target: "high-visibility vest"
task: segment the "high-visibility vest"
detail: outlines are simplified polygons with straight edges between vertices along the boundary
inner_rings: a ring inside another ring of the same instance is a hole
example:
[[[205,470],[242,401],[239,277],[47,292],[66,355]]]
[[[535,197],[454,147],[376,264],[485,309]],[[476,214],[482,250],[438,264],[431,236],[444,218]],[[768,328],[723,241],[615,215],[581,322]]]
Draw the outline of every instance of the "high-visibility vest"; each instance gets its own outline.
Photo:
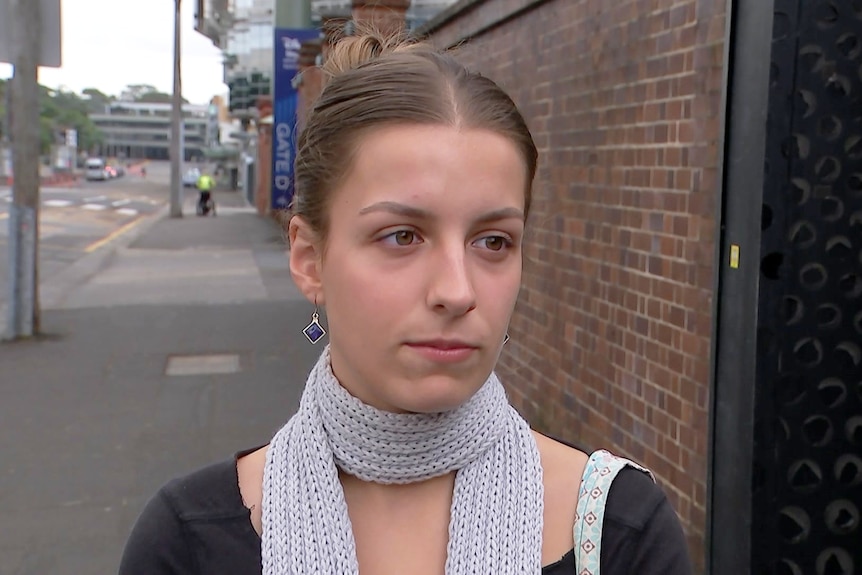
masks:
[[[202,191],[209,191],[212,187],[212,178],[208,175],[205,174],[200,176],[197,185],[198,189]]]

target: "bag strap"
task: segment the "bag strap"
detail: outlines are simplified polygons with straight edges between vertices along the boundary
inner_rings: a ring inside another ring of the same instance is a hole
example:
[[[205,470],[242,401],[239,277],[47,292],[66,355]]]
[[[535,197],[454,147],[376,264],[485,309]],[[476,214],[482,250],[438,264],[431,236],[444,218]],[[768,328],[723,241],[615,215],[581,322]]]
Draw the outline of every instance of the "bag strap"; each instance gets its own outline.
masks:
[[[627,466],[635,468],[648,474],[655,481],[653,474],[647,469],[629,460],[616,456],[605,450],[597,450],[591,454],[585,467],[580,486],[575,523],[573,528],[576,570],[578,575],[600,575],[601,539],[606,501],[612,482],[620,471]]]

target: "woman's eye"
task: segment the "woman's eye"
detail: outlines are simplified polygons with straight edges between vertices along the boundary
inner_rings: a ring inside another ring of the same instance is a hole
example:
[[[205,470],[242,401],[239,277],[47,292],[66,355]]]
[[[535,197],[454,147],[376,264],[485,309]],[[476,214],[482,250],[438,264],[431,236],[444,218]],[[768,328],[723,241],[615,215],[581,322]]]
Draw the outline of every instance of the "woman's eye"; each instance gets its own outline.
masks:
[[[484,244],[483,248],[496,252],[501,251],[508,247],[511,247],[512,243],[509,239],[503,236],[488,236],[480,239],[479,243]]]
[[[417,234],[411,230],[399,230],[387,235],[383,239],[388,243],[400,246],[409,246],[416,242],[417,238]]]

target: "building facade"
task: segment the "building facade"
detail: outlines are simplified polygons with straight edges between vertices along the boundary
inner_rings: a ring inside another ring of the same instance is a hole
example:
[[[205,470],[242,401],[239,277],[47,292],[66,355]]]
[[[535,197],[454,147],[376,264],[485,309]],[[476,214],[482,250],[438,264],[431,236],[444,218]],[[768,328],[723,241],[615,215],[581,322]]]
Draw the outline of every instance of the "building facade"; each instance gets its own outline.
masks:
[[[171,131],[171,103],[147,103],[118,101],[106,106],[102,113],[90,113],[90,118],[103,135],[104,139],[100,155],[128,159],[146,159],[165,160],[169,159]],[[183,140],[184,160],[190,161],[203,157],[205,151],[219,142],[218,109],[212,105],[201,105],[183,104]]]
[[[242,120],[252,120],[256,118],[256,105],[259,97],[269,96],[273,63],[273,42],[274,0],[197,0],[195,29],[210,39],[214,45],[222,50],[224,66],[223,78],[229,89],[228,109],[232,117]]]
[[[224,82],[229,86],[229,97],[228,108],[232,117],[242,120],[253,120],[258,117],[257,106],[259,99],[269,97],[272,81],[274,51],[273,40],[276,0],[197,0],[195,29],[210,39],[224,53]],[[453,4],[457,0],[412,0],[406,14],[406,27],[411,30],[417,28]],[[294,1],[310,1],[312,22],[316,26],[328,18],[351,18],[355,2],[351,0],[289,0]]]
[[[432,19],[445,9],[454,4],[458,0],[412,0],[405,16],[405,27],[409,30],[414,30]],[[352,0],[311,0],[312,16],[313,20],[318,23],[329,17],[339,17],[350,18],[352,14]]]

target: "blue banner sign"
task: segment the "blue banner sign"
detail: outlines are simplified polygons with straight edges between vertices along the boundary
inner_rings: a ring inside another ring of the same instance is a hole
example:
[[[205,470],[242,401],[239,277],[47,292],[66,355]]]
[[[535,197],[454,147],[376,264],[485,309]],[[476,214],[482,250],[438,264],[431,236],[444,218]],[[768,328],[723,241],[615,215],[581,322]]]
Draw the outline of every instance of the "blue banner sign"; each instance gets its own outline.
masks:
[[[296,132],[298,93],[293,81],[299,69],[299,52],[303,41],[319,38],[320,32],[316,29],[293,29],[275,28],[274,33],[274,69],[272,152],[273,153],[272,172],[271,209],[287,209],[292,201],[294,190],[294,163],[297,136]]]

